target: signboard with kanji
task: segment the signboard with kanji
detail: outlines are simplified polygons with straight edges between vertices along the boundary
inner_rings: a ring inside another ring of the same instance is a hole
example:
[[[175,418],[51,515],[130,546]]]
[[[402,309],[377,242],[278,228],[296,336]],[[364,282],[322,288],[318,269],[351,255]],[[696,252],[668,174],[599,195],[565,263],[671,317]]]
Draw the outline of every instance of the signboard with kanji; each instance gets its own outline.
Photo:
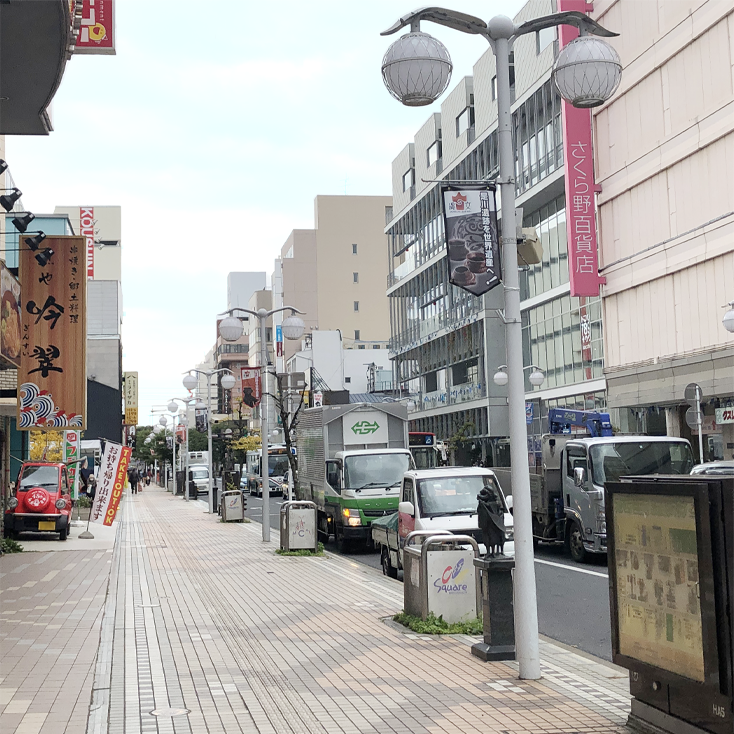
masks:
[[[133,426],[138,424],[138,372],[134,371],[126,371],[123,376],[124,388],[125,412],[125,417],[124,424]]]
[[[21,364],[18,373],[18,430],[36,429],[47,430],[68,427],[83,430],[86,426],[86,254],[84,238],[71,236],[47,236],[42,249],[31,250],[25,242],[28,238],[20,236],[19,275],[23,286],[21,294]]]

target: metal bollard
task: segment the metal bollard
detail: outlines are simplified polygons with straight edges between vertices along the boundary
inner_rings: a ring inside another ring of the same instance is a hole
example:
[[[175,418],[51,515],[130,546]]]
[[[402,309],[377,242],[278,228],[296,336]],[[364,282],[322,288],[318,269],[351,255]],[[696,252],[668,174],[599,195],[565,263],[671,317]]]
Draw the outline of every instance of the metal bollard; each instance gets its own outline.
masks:
[[[514,660],[516,657],[515,642],[513,598],[513,581],[512,574],[515,564],[514,558],[502,557],[475,558],[474,566],[480,570],[483,617],[483,642],[474,644],[471,649],[473,655],[485,661]]]

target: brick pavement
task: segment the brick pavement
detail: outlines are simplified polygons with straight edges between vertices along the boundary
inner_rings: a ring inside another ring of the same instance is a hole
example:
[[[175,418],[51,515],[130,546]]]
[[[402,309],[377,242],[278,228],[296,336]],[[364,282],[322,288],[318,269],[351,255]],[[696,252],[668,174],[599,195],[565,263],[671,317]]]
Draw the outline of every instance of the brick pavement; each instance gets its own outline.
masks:
[[[113,567],[101,648],[112,653],[99,656],[89,733],[121,734],[144,732],[253,732],[275,734],[439,733],[540,734],[622,732],[630,701],[622,685],[609,685],[606,677],[590,674],[593,665],[544,643],[544,678],[540,681],[518,681],[514,664],[483,663],[470,655],[466,638],[432,638],[406,633],[383,620],[402,608],[402,585],[344,558],[284,558],[274,555],[275,544],[263,545],[258,524],[222,524],[204,512],[199,502],[186,503],[159,490],[147,491],[127,502]]]

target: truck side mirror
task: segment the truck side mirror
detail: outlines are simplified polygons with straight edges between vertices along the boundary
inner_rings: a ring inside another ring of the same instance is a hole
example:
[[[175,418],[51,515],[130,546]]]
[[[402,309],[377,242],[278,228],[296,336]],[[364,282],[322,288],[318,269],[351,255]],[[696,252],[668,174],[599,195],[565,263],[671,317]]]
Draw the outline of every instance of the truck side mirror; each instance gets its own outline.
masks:
[[[513,514],[513,500],[512,495],[505,497],[505,502],[508,510],[510,514]]]
[[[574,470],[574,484],[576,487],[583,488],[586,483],[586,470],[582,467],[575,467]]]
[[[412,502],[403,501],[399,503],[398,508],[398,512],[402,514],[406,514],[411,517],[415,517],[415,511],[414,506]]]

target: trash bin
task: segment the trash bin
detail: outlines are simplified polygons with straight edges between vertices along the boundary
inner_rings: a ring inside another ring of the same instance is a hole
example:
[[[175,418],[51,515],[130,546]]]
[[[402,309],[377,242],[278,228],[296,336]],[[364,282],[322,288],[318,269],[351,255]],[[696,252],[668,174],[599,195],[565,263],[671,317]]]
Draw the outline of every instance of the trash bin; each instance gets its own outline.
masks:
[[[481,608],[479,592],[478,574],[472,561],[480,556],[477,542],[469,535],[454,535],[448,532],[438,534],[425,531],[415,531],[407,536],[403,553],[404,579],[404,608],[406,613],[426,619],[431,612],[437,617],[441,616],[449,624],[476,619]],[[420,536],[424,539],[419,547],[414,543]]]
[[[221,511],[223,522],[242,522],[244,518],[244,503],[242,493],[238,490],[223,492],[221,496]]]
[[[287,501],[282,504],[280,512],[280,549],[287,551],[305,549],[316,551],[318,543],[317,532],[317,512],[315,503],[308,501]]]

